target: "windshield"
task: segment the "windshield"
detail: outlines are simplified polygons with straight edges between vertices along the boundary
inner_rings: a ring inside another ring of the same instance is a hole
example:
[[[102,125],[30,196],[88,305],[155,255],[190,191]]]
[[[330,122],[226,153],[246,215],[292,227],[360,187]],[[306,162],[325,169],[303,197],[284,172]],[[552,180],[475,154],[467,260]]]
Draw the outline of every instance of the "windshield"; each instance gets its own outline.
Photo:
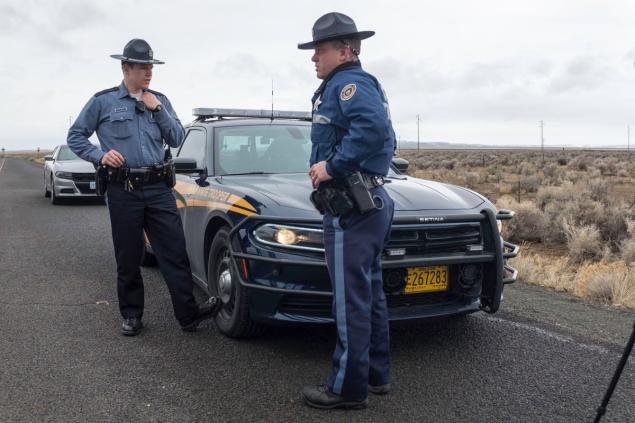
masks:
[[[304,173],[308,171],[311,148],[309,125],[256,125],[252,126],[244,126],[222,127],[216,128],[214,142],[216,174],[221,175],[257,173]]]
[[[66,146],[62,146],[60,149],[57,159],[58,161],[75,160],[81,160],[70,148]]]

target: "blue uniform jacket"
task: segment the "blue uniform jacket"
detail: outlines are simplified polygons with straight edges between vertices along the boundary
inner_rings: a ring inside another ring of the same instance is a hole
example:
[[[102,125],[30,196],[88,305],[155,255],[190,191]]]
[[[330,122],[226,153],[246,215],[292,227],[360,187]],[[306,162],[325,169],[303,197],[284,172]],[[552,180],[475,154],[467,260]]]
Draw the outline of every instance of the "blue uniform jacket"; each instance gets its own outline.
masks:
[[[335,178],[341,178],[355,171],[375,175],[386,175],[395,149],[395,135],[392,127],[388,103],[385,93],[376,78],[363,70],[359,62],[351,62],[339,66],[325,79],[312,98],[313,108],[313,121],[311,134],[312,150],[310,161],[311,165],[321,161],[327,161],[326,167],[328,174]]]
[[[122,154],[128,167],[150,166],[164,162],[164,152],[163,141],[171,147],[177,147],[183,142],[184,130],[166,95],[152,90],[147,90],[155,95],[163,106],[163,110],[156,112],[135,113],[136,99],[130,96],[123,81],[119,86],[96,93],[87,103],[68,132],[67,145],[82,159],[98,164],[105,152],[114,149]],[[89,138],[96,130],[101,149],[90,143]]]

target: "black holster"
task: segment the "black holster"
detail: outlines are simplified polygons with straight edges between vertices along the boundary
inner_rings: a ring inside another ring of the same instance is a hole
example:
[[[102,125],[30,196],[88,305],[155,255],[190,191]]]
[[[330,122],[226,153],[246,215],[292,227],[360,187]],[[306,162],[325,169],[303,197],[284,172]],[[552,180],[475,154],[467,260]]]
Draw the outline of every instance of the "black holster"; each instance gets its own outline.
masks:
[[[318,189],[311,193],[310,199],[315,208],[322,214],[328,213],[335,217],[344,216],[351,212],[355,206],[352,198],[348,192],[343,188],[331,183],[321,183]]]
[[[98,165],[98,166],[95,172],[96,192],[97,195],[102,196],[106,193],[109,175],[108,174],[108,167],[104,165]]]
[[[360,214],[364,214],[377,208],[369,189],[361,173],[359,172],[355,172],[346,177],[345,182],[348,193],[350,194],[356,207]]]

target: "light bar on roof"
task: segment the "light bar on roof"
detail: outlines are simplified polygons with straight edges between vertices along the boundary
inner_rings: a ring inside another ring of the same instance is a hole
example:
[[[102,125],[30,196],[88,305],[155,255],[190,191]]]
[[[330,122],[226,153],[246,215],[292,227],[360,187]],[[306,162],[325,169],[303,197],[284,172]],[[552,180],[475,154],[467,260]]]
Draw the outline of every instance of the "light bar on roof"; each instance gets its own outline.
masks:
[[[233,118],[251,118],[274,119],[290,119],[311,120],[312,116],[310,112],[294,111],[288,111],[259,109],[238,109],[216,108],[194,108],[192,114],[199,118],[224,118],[228,117]]]

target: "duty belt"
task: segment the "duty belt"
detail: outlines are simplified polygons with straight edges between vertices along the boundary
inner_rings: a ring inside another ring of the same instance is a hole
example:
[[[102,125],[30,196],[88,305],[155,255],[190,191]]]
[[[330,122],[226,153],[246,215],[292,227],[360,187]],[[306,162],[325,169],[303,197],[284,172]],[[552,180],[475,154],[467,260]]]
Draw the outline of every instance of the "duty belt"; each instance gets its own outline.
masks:
[[[157,166],[147,167],[131,168],[127,167],[115,168],[109,168],[108,173],[108,182],[123,182],[126,190],[132,190],[146,184],[162,182],[166,180],[168,176],[168,166],[164,165],[155,165]]]

